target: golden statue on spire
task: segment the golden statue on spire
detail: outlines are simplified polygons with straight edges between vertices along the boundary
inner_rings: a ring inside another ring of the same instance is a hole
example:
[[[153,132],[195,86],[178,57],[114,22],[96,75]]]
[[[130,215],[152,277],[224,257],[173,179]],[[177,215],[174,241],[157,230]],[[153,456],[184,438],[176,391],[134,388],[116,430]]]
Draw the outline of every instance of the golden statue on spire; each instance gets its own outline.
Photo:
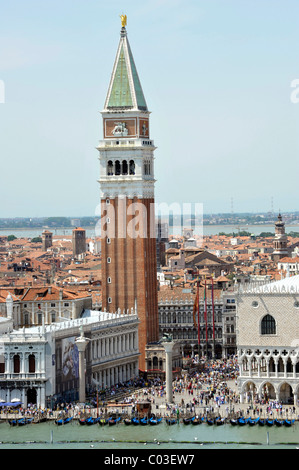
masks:
[[[127,17],[126,15],[122,15],[120,16],[121,20],[122,28],[126,28],[125,27],[127,24]]]

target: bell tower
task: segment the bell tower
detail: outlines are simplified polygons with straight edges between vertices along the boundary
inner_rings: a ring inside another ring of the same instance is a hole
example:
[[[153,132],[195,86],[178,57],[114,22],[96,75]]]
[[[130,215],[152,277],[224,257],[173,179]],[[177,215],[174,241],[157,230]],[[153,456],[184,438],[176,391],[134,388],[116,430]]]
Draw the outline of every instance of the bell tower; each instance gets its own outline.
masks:
[[[287,241],[287,236],[285,232],[285,223],[283,222],[281,214],[279,213],[277,220],[275,224],[274,250],[272,255],[273,261],[277,262],[278,261],[283,258],[289,255],[287,244],[288,240]]]
[[[145,99],[127,36],[126,25],[126,17],[122,15],[122,27],[120,33],[120,38],[107,95],[102,113],[103,127],[103,138],[98,145],[100,168],[101,226],[102,274],[102,308],[110,312],[120,311],[123,315],[136,309],[140,322],[138,335],[140,356],[139,366],[140,370],[146,370],[145,349],[147,345],[159,340],[158,304],[157,297],[156,237],[155,230],[154,195],[155,180],[154,175],[154,143],[150,136],[149,112]]]

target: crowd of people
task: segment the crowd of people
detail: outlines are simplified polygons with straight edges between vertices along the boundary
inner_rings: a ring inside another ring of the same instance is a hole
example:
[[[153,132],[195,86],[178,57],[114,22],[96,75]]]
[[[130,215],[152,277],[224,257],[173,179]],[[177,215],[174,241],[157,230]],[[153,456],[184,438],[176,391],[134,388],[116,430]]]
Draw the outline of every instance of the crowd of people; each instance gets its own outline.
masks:
[[[168,404],[166,394],[166,383],[160,378],[149,379],[142,377],[136,377],[124,383],[120,383],[102,391],[90,390],[88,399],[83,411],[94,415],[96,413],[107,413],[109,408],[109,412],[128,413],[136,413],[138,403],[145,401],[151,404],[152,410],[158,414],[165,415],[173,414],[183,416],[190,414],[202,414],[212,413],[227,417],[232,414],[257,416],[263,414],[270,416],[294,416],[296,412],[295,406],[287,407],[276,401],[253,399],[250,404],[241,404],[237,386],[238,370],[237,357],[224,360],[207,360],[203,358],[197,359],[193,362],[193,366],[183,371],[182,375],[174,377],[172,390],[173,398]],[[64,415],[70,415],[79,418],[82,410],[77,403],[58,402],[52,408],[42,410],[34,405],[29,405],[26,409],[21,407],[16,410],[3,410],[4,414],[9,411],[30,417],[58,417]],[[110,404],[113,400],[115,408]],[[121,402],[122,407],[116,402]]]

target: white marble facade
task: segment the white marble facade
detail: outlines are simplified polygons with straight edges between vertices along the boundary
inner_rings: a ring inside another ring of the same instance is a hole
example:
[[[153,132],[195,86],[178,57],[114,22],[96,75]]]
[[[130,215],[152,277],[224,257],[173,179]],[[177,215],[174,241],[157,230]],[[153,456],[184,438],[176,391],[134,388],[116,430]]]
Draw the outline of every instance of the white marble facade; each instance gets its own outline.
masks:
[[[237,340],[238,358],[240,370],[239,383],[239,391],[243,402],[250,401],[254,398],[262,399],[267,398],[281,401],[285,403],[298,403],[299,383],[299,276],[294,276],[260,286],[249,286],[239,291],[237,305]]]

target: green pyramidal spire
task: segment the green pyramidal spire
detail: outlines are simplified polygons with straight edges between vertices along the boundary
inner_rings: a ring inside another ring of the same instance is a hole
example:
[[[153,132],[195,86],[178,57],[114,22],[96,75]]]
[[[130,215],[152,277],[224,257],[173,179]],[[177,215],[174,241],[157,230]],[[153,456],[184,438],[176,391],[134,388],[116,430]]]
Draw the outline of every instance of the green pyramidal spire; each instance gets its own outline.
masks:
[[[115,110],[138,109],[143,111],[147,111],[147,107],[133,57],[127,36],[125,27],[122,27],[120,41],[113,69],[112,75],[106,100],[105,105],[105,109],[110,110]]]

